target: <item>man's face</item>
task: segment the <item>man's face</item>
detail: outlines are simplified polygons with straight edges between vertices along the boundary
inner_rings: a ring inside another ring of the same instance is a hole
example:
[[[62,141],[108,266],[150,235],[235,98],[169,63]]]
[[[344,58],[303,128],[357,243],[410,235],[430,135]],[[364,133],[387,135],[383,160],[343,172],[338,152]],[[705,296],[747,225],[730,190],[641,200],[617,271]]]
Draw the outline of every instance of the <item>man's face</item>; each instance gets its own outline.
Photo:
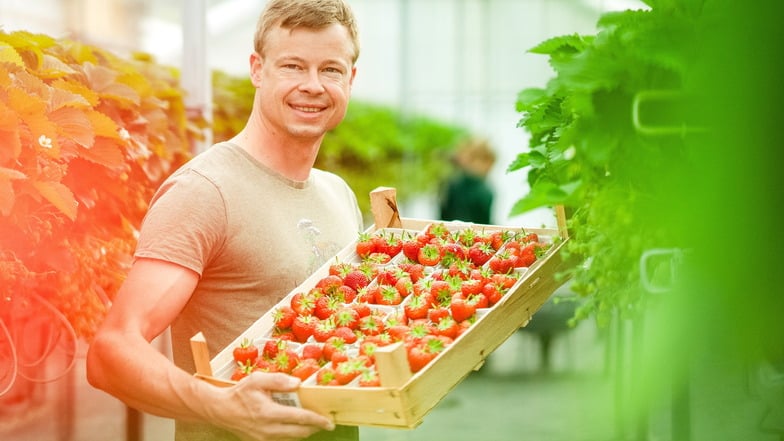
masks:
[[[252,58],[251,77],[260,94],[261,117],[265,125],[278,133],[282,132],[294,137],[309,138],[319,137],[339,124],[345,115],[355,71],[352,61],[354,49],[348,32],[345,27],[335,24],[319,30],[300,28],[291,29],[276,28],[269,33],[264,50],[263,59],[255,54]]]

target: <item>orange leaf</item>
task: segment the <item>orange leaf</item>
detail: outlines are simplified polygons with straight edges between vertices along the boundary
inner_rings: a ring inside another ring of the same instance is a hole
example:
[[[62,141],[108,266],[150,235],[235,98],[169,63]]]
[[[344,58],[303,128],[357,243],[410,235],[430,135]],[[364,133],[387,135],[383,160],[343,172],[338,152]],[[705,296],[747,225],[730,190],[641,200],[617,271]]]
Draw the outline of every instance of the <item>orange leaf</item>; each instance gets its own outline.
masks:
[[[17,65],[21,67],[25,67],[24,62],[22,58],[16,50],[10,45],[4,42],[0,42],[0,63],[11,63]]]
[[[99,97],[97,93],[86,85],[80,82],[73,81],[68,79],[58,79],[51,83],[52,87],[58,90],[61,90],[75,94],[84,99],[89,105],[94,107],[98,105],[99,101]]]
[[[43,197],[47,200],[70,219],[75,221],[77,213],[77,203],[70,189],[60,182],[46,181],[33,181],[32,185],[39,193]]]
[[[7,106],[0,100],[0,165],[9,161],[17,159],[21,152],[21,143],[19,129],[19,120],[15,112]]]
[[[80,155],[82,158],[101,165],[111,169],[119,169],[125,165],[124,157],[122,151],[115,142],[107,138],[97,137],[93,146],[88,149],[80,149]]]
[[[48,114],[50,120],[58,127],[60,134],[72,140],[79,145],[88,148],[93,146],[95,138],[91,122],[82,110],[70,107],[63,107]]]
[[[12,186],[10,180],[4,178],[0,175],[0,213],[4,216],[8,216],[13,208],[15,201],[15,194]]]
[[[113,120],[105,114],[98,111],[90,111],[86,113],[92,125],[95,136],[98,136],[115,139],[120,139],[119,129],[114,120]]]

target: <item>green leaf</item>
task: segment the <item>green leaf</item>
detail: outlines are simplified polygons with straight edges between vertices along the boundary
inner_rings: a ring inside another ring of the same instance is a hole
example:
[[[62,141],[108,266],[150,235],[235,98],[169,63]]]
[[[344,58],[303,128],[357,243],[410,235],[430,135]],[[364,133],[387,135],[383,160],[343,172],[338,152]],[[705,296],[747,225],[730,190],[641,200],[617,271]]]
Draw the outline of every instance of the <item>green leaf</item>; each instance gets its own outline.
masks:
[[[593,37],[589,36],[583,36],[576,34],[557,36],[546,40],[529,50],[529,52],[539,54],[570,54],[577,53],[585,49],[590,43]]]
[[[507,172],[515,171],[526,167],[530,165],[530,159],[528,153],[519,153],[515,159],[508,165]]]

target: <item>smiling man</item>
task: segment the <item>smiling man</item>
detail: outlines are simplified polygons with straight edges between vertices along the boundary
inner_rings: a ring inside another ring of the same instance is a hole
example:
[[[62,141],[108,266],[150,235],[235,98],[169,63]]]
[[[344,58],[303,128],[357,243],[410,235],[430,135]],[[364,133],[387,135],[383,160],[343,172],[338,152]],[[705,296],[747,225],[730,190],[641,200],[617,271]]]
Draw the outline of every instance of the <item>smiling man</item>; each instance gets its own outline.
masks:
[[[244,129],[230,141],[214,145],[171,175],[155,194],[142,225],[134,263],[88,353],[88,381],[142,411],[176,420],[176,440],[283,440],[308,439],[357,440],[357,427],[336,427],[330,420],[311,411],[275,404],[269,392],[297,390],[299,380],[280,373],[253,373],[233,387],[219,388],[195,378],[189,338],[202,331],[215,355],[329,258],[355,239],[364,226],[354,193],[339,176],[312,168],[325,133],[343,121],[349,99],[359,50],[356,25],[352,11],[343,0],[271,0],[261,14],[254,41],[255,51],[250,57],[250,78],[256,89],[253,110]],[[149,342],[171,326],[174,365],[164,357]]]

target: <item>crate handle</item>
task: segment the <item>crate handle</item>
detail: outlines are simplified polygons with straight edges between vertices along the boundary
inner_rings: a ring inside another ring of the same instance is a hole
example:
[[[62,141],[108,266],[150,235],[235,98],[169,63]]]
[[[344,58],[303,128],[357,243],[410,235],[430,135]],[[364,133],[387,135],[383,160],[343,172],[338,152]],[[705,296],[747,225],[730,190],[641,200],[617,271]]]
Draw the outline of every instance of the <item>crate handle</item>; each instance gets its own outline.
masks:
[[[190,339],[191,348],[193,355],[196,373],[203,376],[212,377],[213,374],[210,359],[209,351],[206,340],[202,332],[199,332]]]
[[[387,228],[401,228],[402,224],[397,204],[396,195],[396,188],[390,187],[378,187],[370,192],[370,203],[376,229]]]

